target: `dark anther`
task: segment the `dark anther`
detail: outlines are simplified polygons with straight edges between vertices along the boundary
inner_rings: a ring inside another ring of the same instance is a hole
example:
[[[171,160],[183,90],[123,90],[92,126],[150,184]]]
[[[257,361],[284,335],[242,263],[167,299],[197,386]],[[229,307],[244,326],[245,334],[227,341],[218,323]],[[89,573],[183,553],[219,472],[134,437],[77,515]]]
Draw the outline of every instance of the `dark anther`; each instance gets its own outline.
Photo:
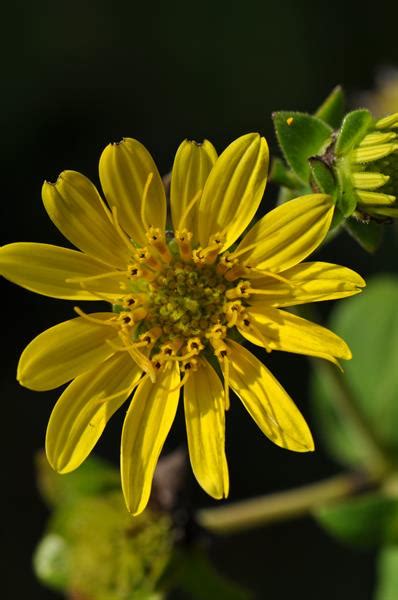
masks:
[[[250,320],[248,319],[243,319],[243,322],[246,327],[249,327],[250,325]]]

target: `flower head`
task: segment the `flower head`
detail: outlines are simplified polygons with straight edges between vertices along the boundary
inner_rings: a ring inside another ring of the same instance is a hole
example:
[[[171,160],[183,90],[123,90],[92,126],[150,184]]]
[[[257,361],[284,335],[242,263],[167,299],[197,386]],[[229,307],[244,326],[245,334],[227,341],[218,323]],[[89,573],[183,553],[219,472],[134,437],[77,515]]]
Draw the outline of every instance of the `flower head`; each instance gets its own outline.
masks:
[[[234,141],[218,158],[211,143],[183,142],[177,152],[172,171],[170,199],[173,232],[166,229],[167,215],[166,198],[162,180],[150,155],[138,141],[129,138],[105,148],[100,160],[100,178],[107,205],[91,182],[76,171],[62,172],[56,183],[43,185],[43,202],[52,221],[81,252],[44,244],[14,243],[1,249],[0,264],[5,277],[37,293],[73,300],[106,300],[113,309],[88,315],[76,306],[77,317],[48,329],[29,344],[21,356],[17,375],[21,384],[36,390],[52,389],[71,380],[53,410],[47,429],[46,450],[50,464],[62,474],[77,468],[91,452],[111,415],[135,392],[124,421],[121,450],[122,488],[130,512],[138,515],[148,503],[154,469],[176,413],[182,387],[190,459],[195,476],[205,491],[215,498],[227,497],[229,484],[225,448],[225,413],[232,388],[262,431],[278,446],[301,452],[313,450],[312,435],[293,401],[264,365],[237,341],[245,339],[269,351],[280,350],[320,357],[334,362],[352,357],[346,343],[330,331],[286,311],[285,307],[316,301],[340,298],[357,293],[364,284],[361,277],[347,268],[320,262],[300,263],[322,242],[329,228],[334,208],[329,195],[313,194],[292,200],[266,214],[240,239],[259,206],[266,183],[268,152],[266,141],[257,134],[248,134]]]
[[[337,170],[346,193],[350,193],[350,188],[353,187],[354,203],[352,207],[356,207],[356,216],[364,220],[381,220],[398,217],[398,206],[397,202],[398,192],[398,113],[387,116],[377,120],[373,119],[368,111],[362,110],[351,113],[345,118],[348,124],[351,116],[355,118],[356,112],[361,118],[362,123],[352,138],[352,147],[348,144],[337,160]],[[342,135],[349,127],[344,128],[343,122]],[[337,150],[340,144],[337,140]]]

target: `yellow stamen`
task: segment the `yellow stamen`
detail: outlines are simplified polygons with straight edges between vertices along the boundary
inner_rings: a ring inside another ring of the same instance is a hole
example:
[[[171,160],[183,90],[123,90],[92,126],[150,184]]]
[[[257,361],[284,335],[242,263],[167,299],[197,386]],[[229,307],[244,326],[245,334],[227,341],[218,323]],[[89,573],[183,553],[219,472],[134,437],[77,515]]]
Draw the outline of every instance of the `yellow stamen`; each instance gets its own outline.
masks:
[[[226,411],[229,410],[230,406],[229,387],[229,375],[230,369],[229,360],[226,355],[222,360],[224,367],[223,373],[224,377],[224,406]]]
[[[147,229],[146,236],[150,245],[154,247],[159,254],[162,260],[168,264],[172,261],[172,256],[165,242],[163,234],[159,228],[155,228],[151,226]]]
[[[146,221],[145,210],[147,202],[148,192],[151,183],[153,178],[153,174],[151,171],[148,175],[144,188],[143,193],[141,205],[141,220],[144,226],[145,230],[148,230],[150,227]]]
[[[225,296],[229,299],[245,298],[246,299],[250,297],[250,282],[246,281],[241,281],[235,288],[228,290],[225,294]]]
[[[183,376],[183,377],[178,385],[173,388],[170,389],[169,392],[174,392],[182,388],[186,383],[191,374],[191,372],[190,371],[186,371]]]
[[[202,194],[202,189],[200,189],[189,203],[185,209],[179,221],[178,226],[176,229],[180,231],[184,228],[185,224],[185,222],[189,213],[200,198]]]
[[[193,234],[185,229],[181,230],[177,230],[175,233],[175,239],[177,244],[179,248],[180,255],[183,261],[186,262],[190,261],[192,258],[192,247],[191,242]]]
[[[272,349],[269,344],[269,343],[265,338],[258,328],[254,325],[253,325],[252,321],[246,313],[239,321],[238,328],[244,329],[248,329],[248,330],[253,332],[253,334],[259,338],[263,345],[265,350],[269,353],[271,353]]]
[[[109,401],[119,397],[120,395],[125,394],[127,400],[128,396],[134,391],[134,389],[142,382],[143,378],[142,376],[135,384],[131,386],[113,394],[106,396],[102,398],[98,398],[96,401],[97,403],[102,404]]]
[[[117,211],[117,207],[113,206],[111,210],[112,216],[112,222],[119,236],[130,252],[135,250],[134,246],[120,225],[118,218]]]
[[[104,273],[96,275],[84,277],[77,277],[69,278],[65,279],[65,282],[68,283],[78,282],[78,283],[103,279],[109,277],[124,275],[128,275],[130,271],[126,271],[116,270],[115,271],[111,271]]]
[[[87,314],[82,310],[79,307],[75,306],[74,311],[81,317],[90,322],[92,322],[96,324],[106,325],[110,326],[114,328],[118,328],[119,326],[117,322],[116,321],[116,317],[114,316],[111,317],[107,320],[103,320],[99,319]]]

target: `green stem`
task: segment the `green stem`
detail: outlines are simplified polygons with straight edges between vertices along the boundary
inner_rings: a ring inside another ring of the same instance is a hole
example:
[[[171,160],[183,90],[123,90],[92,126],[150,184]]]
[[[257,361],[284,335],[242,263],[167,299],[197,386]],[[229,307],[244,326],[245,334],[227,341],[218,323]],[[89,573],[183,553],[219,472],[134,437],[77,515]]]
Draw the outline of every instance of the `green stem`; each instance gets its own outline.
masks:
[[[336,409],[339,411],[341,418],[351,425],[352,428],[358,433],[367,449],[369,461],[366,467],[368,471],[377,477],[381,477],[393,470],[393,466],[387,452],[365,416],[358,406],[358,403],[346,378],[343,373],[332,364],[328,362],[314,362],[314,368],[321,372],[325,379],[330,385],[332,391]]]
[[[282,492],[241,501],[223,506],[214,508],[202,509],[196,515],[200,525],[213,532],[220,534],[243,531],[272,522],[279,521],[308,514],[320,506],[345,498],[370,486],[371,480],[356,473],[348,473],[333,477],[327,480]]]

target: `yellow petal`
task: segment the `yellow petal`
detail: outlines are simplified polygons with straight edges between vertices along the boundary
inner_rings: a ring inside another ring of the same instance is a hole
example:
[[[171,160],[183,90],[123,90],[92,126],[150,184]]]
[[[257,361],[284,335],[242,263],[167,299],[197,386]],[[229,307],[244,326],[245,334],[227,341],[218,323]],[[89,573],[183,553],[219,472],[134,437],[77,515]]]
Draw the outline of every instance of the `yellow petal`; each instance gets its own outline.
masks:
[[[42,198],[48,214],[53,222],[66,238],[82,251],[110,265],[117,267],[125,268],[129,259],[129,253],[126,245],[120,237],[110,219],[109,211],[102,201],[97,190],[90,180],[78,172],[72,171],[64,171],[58,178],[55,184],[44,182],[42,190]]]
[[[349,360],[353,356],[344,340],[329,330],[321,326],[283,310],[267,308],[262,309],[257,305],[255,307],[248,309],[248,313],[252,318],[261,335],[261,338],[255,333],[240,329],[241,333],[250,341],[264,347],[264,338],[268,343],[268,348],[323,358],[335,363],[337,359]]]
[[[91,280],[86,279],[104,274],[109,270],[108,266],[80,252],[46,244],[20,242],[3,246],[0,250],[0,273],[9,280],[31,291],[55,298],[82,300],[97,300],[96,292],[104,294],[110,297],[120,297],[121,284],[126,283],[127,279],[124,274]]]
[[[121,472],[123,492],[128,510],[135,515],[143,511],[147,504],[151,490],[153,476],[159,456],[176,414],[179,396],[178,384],[179,380],[179,372],[177,363],[159,372],[155,384],[147,377],[140,384],[127,412],[123,427],[121,453]]]
[[[211,235],[219,233],[225,233],[226,239],[223,249],[228,248],[241,234],[251,221],[257,209],[263,195],[266,183],[269,155],[267,143],[259,134],[253,133],[242,136],[229,145],[218,159],[207,180],[199,206],[198,223],[199,240],[202,247],[207,246]]]
[[[184,387],[184,406],[189,452],[192,469],[198,482],[209,495],[217,499],[227,497],[229,488],[228,471],[225,453],[225,421],[223,388],[219,378],[214,370],[207,361],[202,360],[198,371],[191,373]]]
[[[329,229],[333,214],[334,206],[331,197],[323,194],[312,194],[294,199],[283,204],[272,210],[253,226],[239,245],[236,251],[242,261],[261,270],[267,270],[275,272],[283,271],[305,259],[324,239]]]
[[[108,325],[97,324],[78,317],[62,323],[48,329],[33,339],[23,351],[19,361],[17,375],[18,380],[23,386],[39,391],[52,389],[57,387],[99,364],[115,352],[106,341],[114,339],[117,335],[117,331]],[[90,316],[100,320],[109,320],[111,313],[95,313]]]
[[[287,282],[280,281],[270,276],[252,280],[252,287],[258,290],[264,290],[266,294],[251,295],[250,302],[251,306],[272,306],[276,307],[297,305],[305,303],[343,298],[359,293],[366,284],[362,277],[350,269],[329,263],[321,262],[306,262],[295,266],[283,272],[283,277]]]
[[[67,473],[77,468],[87,457],[100,437],[109,419],[128,397],[141,375],[142,371],[131,359],[126,353],[119,353],[109,359],[100,366],[76,378],[66,389],[60,397],[53,410],[48,424],[46,438],[46,453],[51,466],[60,473]]]
[[[303,417],[294,403],[287,393],[265,366],[251,353],[236,342],[228,341],[230,352],[230,371],[229,376],[230,384],[234,391],[242,401],[245,407],[258,426],[269,439],[279,446],[298,452],[305,452],[314,450],[313,440],[309,429]]]
[[[110,207],[116,207],[120,224],[133,240],[142,245],[147,243],[145,236],[146,222],[148,226],[158,227],[163,231],[165,227],[166,217],[166,201],[163,183],[152,157],[143,145],[135,139],[125,138],[120,142],[108,145],[102,153],[99,164],[99,172],[101,185]],[[142,206],[144,197],[144,190],[151,173],[152,177],[146,196],[145,206]]]
[[[184,228],[193,233],[193,239],[195,243],[198,239],[197,232],[197,207],[207,179],[211,170],[217,159],[217,154],[215,148],[208,140],[204,140],[202,144],[189,140],[185,140],[178,148],[175,158],[172,171],[170,197],[172,219],[174,230],[178,230]]]

